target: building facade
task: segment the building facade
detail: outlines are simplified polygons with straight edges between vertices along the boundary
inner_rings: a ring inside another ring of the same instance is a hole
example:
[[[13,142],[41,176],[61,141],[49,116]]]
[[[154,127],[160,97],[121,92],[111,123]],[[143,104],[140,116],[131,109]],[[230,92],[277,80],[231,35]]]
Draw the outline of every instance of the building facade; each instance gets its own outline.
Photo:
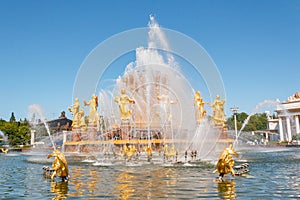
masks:
[[[299,124],[300,114],[300,92],[296,92],[293,96],[287,97],[289,98],[285,101],[277,105],[276,109],[277,117],[276,119],[272,118],[273,117],[268,116],[268,128],[270,132],[278,132],[280,141],[286,141],[291,142],[293,137],[293,135],[296,135],[300,134],[300,128]]]

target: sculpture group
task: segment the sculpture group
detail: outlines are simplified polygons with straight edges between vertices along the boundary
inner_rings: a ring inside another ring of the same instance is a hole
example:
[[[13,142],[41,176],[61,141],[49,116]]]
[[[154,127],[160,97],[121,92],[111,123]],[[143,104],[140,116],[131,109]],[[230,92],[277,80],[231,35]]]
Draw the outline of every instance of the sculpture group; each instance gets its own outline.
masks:
[[[201,122],[204,117],[206,117],[206,113],[207,113],[204,107],[205,104],[208,104],[212,109],[213,110],[212,119],[213,124],[219,128],[225,128],[225,124],[226,118],[224,111],[225,98],[221,100],[219,95],[217,95],[213,103],[205,102],[202,97],[199,90],[195,93],[194,102],[196,110],[196,118],[197,122]]]
[[[91,99],[88,103],[86,100],[83,100],[84,104],[84,106],[89,106],[89,115],[87,116],[87,120],[86,119],[84,110],[85,109],[80,107],[80,103],[78,98],[75,99],[75,103],[70,107],[68,109],[73,115],[72,129],[80,129],[84,132],[87,128],[87,123],[86,121],[88,121],[88,124],[96,127],[99,128],[99,115],[97,110],[98,104],[98,97],[94,94],[93,94]]]
[[[83,107],[80,107],[80,103],[78,98],[76,98],[74,104],[67,109],[73,114],[73,121],[72,126],[73,130],[88,131],[90,132],[90,127],[99,129],[100,117],[98,111],[98,97],[94,94],[93,94],[90,101],[83,100],[84,106],[89,106],[89,112],[88,116],[85,116]],[[207,113],[205,108],[205,104],[209,105],[212,109],[211,122],[219,129],[224,130],[226,118],[224,112],[225,99],[221,100],[218,94],[212,103],[205,102],[202,97],[200,91],[197,91],[194,98],[195,118],[198,123],[201,123],[203,119],[207,117]],[[240,174],[247,172],[247,165],[239,166],[234,166],[234,161],[231,155],[238,156],[238,155],[233,149],[232,145],[229,145],[229,147],[225,148],[218,161],[215,172],[219,172],[219,179],[222,180],[224,175],[230,173],[233,175]],[[131,116],[133,112],[130,108],[130,104],[136,104],[135,100],[127,95],[125,89],[121,89],[120,96],[115,97],[113,100],[118,105],[121,122],[121,132],[127,132],[126,128],[130,127]],[[43,169],[46,171],[51,172],[51,179],[53,180],[55,176],[62,177],[63,180],[66,180],[68,176],[68,166],[64,156],[60,151],[56,150],[47,157],[55,157],[52,165],[52,169],[48,168]],[[157,96],[157,101],[161,103],[162,108],[167,115],[167,121],[170,121],[172,117],[170,110],[170,104],[177,104],[177,100],[171,100],[169,96],[165,94]],[[120,143],[124,145],[120,147],[121,151],[120,156],[128,160],[132,159],[138,153],[136,146],[128,143]],[[178,152],[175,148],[174,144],[169,148],[167,144],[163,144],[163,150],[164,160],[172,159],[177,161]],[[144,148],[149,161],[152,159],[152,148],[150,144]],[[192,158],[196,158],[197,154],[197,151],[192,151]],[[123,136],[120,138],[129,141],[128,138]],[[187,157],[187,150],[185,153],[185,160]],[[246,170],[238,172],[241,168]]]
[[[173,121],[171,105],[179,104],[185,102],[179,102],[177,98],[169,95],[166,91],[159,92],[154,92],[151,101],[145,95],[143,99],[137,98],[138,101],[126,93],[126,89],[120,89],[120,95],[117,95],[112,99],[118,107],[120,124],[115,124],[115,118],[112,120],[103,120],[98,111],[99,105],[97,95],[93,94],[89,101],[83,100],[82,108],[78,98],[76,98],[73,105],[67,109],[73,114],[72,131],[71,135],[64,144],[64,150],[71,152],[75,151],[84,152],[97,151],[97,147],[92,147],[92,143],[97,144],[104,140],[108,140],[117,145],[118,151],[121,151],[122,157],[131,158],[135,150],[130,148],[131,143],[130,140],[139,140],[138,143],[145,145],[149,143],[149,139],[156,139],[153,144],[155,146],[150,145],[147,151],[148,158],[151,158],[152,151],[159,151],[163,150],[165,159],[176,160],[177,150],[172,144],[168,149],[166,143],[172,143],[171,139],[174,131],[172,125]],[[226,134],[224,107],[225,99],[221,100],[218,94],[213,103],[205,102],[202,97],[200,91],[196,91],[194,98],[195,121],[200,125],[204,119],[210,120],[220,134],[220,138]],[[205,105],[211,106],[212,112],[212,117],[207,117]],[[83,106],[89,106],[89,111],[86,117]],[[149,108],[154,108],[156,105],[159,108],[150,113]],[[119,148],[119,145],[126,145],[127,148]],[[134,109],[133,105],[136,105],[137,109]],[[144,105],[148,103],[150,105]]]
[[[80,105],[79,100],[80,99],[76,98],[74,104],[70,107],[68,109],[73,115],[72,129],[79,129],[84,131],[87,129],[87,125],[92,126],[99,128],[99,122],[100,118],[99,114],[97,110],[98,106],[98,98],[94,93],[91,99],[88,103],[86,100],[83,100],[85,106],[89,106],[89,115],[87,116],[84,115],[84,109]],[[212,108],[213,112],[212,117],[212,123],[218,127],[225,127],[226,115],[225,117],[224,109],[225,99],[221,100],[219,95],[217,95],[213,103],[205,102],[202,97],[200,91],[196,91],[194,99],[195,113],[197,122],[201,122],[206,116],[207,112],[204,107],[206,103]],[[121,120],[130,120],[131,115],[132,111],[129,107],[130,104],[136,104],[135,100],[131,98],[126,94],[126,90],[122,89],[119,97],[115,97],[114,101],[118,104],[120,117]],[[163,107],[168,116],[167,117],[168,121],[170,121],[171,117],[169,105],[171,104],[175,104],[178,102],[175,100],[170,100],[170,97],[167,95],[161,95],[157,96],[157,100],[162,102]]]

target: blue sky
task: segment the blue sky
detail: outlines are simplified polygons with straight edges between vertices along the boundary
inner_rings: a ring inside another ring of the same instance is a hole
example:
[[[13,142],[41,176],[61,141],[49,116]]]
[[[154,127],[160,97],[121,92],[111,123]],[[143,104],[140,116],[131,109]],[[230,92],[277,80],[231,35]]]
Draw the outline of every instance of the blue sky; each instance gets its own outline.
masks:
[[[80,66],[86,57],[97,45],[115,34],[134,28],[146,27],[149,21],[149,15],[153,14],[161,27],[178,31],[192,38],[205,48],[219,69],[223,80],[226,92],[226,114],[231,116],[230,107],[237,105],[244,112],[250,113],[258,103],[267,99],[284,101],[300,89],[299,79],[300,73],[300,1],[249,0],[243,1],[223,0],[189,1],[73,1],[0,0],[0,59],[1,75],[0,118],[8,120],[13,111],[17,119],[24,118],[28,116],[28,106],[32,104],[40,104],[48,118],[58,117],[60,112],[72,104],[73,85]],[[124,62],[123,68],[129,62]],[[112,74],[113,80],[117,75]]]

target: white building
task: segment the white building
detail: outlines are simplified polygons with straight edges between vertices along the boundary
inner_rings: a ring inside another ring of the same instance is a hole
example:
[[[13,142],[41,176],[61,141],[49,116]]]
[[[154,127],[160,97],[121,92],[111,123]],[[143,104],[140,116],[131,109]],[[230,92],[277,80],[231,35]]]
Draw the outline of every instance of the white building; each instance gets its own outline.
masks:
[[[292,136],[295,135],[300,134],[299,120],[300,112],[300,92],[296,92],[293,96],[290,96],[286,101],[281,103],[277,106],[276,110],[278,117],[277,119],[272,119],[269,115],[268,120],[268,128],[270,132],[275,132],[279,133],[280,142],[281,141],[292,141]]]

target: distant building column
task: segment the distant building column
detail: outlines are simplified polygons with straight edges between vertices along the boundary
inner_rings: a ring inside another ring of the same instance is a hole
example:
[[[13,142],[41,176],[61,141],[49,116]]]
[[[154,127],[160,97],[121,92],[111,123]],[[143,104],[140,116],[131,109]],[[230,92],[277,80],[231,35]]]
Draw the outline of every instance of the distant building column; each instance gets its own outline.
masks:
[[[268,132],[265,132],[265,136],[264,145],[267,145],[269,141],[269,137]],[[263,133],[263,135],[264,135],[264,134]]]
[[[290,119],[289,117],[286,117],[287,131],[287,140],[290,141],[292,140],[291,132],[291,128]]]
[[[296,134],[299,134],[300,133],[299,120],[299,116],[297,115],[295,115],[296,129]]]
[[[282,118],[280,116],[279,118],[279,127],[280,141],[284,141],[283,128],[282,122]]]

